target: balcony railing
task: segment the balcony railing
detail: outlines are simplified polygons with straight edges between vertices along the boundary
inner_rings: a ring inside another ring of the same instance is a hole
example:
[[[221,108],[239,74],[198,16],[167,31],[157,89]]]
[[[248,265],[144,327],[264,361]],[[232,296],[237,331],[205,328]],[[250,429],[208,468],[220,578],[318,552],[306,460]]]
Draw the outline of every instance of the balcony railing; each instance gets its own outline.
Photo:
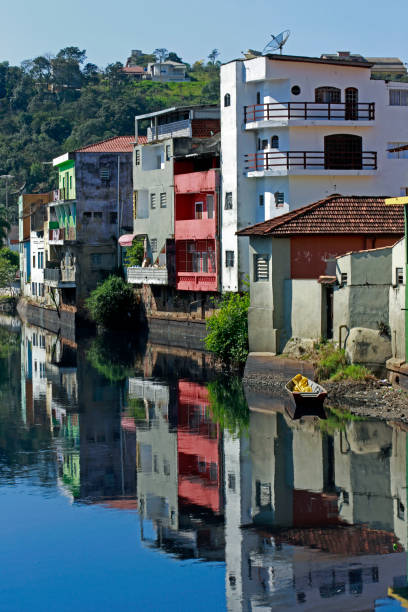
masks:
[[[76,241],[76,227],[70,227],[68,228],[59,228],[49,229],[49,244],[62,244],[66,241]]]
[[[158,125],[157,128],[152,127],[148,127],[147,132],[147,141],[149,142],[177,136],[191,137],[191,132],[192,128],[190,119],[185,119],[183,120],[176,121],[165,124]]]
[[[68,267],[54,268],[44,268],[44,283],[47,285],[57,287],[63,287],[68,284],[72,285],[76,283],[76,271],[75,266],[66,266]]]
[[[244,106],[245,123],[268,120],[289,120],[293,119],[314,120],[342,120],[346,121],[371,120],[375,120],[375,103],[335,103],[305,102],[279,102],[275,103],[269,103]]]
[[[195,273],[191,272],[177,272],[177,282],[176,286],[179,290],[202,291],[218,291],[217,273],[207,273],[199,272]]]
[[[216,225],[214,217],[213,219],[193,219],[175,220],[175,236],[176,240],[199,239],[208,239],[215,238],[216,232]]]
[[[56,203],[62,201],[72,200],[76,198],[73,197],[73,190],[71,189],[64,188],[60,188],[54,190],[49,193],[49,202],[52,203]]]
[[[138,284],[163,285],[168,285],[168,272],[166,268],[145,267],[137,266],[127,267],[127,283]]]
[[[245,155],[246,171],[262,171],[283,168],[288,170],[295,169],[306,169],[313,170],[317,169],[350,170],[377,170],[377,152],[345,152],[311,151],[263,151],[253,154],[249,154]]]

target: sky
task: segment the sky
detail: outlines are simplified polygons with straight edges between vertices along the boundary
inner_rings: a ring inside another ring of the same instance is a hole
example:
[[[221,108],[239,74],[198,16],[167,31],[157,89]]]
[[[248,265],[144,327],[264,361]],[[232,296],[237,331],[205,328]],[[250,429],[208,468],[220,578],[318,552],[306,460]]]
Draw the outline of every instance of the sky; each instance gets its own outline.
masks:
[[[396,56],[408,63],[408,0],[343,0],[339,1],[315,0],[155,0],[71,0],[65,3],[52,0],[0,0],[0,60],[18,66],[21,61],[48,53],[54,54],[65,46],[76,46],[87,51],[88,61],[103,67],[115,61],[125,62],[132,48],[150,52],[160,46],[176,52],[186,61],[190,63],[198,59],[206,59],[212,49],[219,48],[222,63],[241,56],[241,52],[250,48],[262,50],[272,35],[286,29],[291,29],[291,35],[285,48],[286,54],[317,56],[324,52],[347,50],[369,56]]]

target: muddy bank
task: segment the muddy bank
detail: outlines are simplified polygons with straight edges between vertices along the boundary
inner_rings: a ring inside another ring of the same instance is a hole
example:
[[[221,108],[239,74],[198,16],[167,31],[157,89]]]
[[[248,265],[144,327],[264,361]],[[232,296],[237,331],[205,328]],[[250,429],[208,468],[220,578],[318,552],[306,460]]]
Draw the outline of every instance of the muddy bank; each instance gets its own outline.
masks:
[[[358,415],[397,420],[408,421],[408,393],[401,389],[384,385],[376,379],[371,379],[367,381],[353,381],[321,382],[329,393],[325,404],[349,410]],[[298,372],[313,379],[314,372],[312,364],[299,360],[276,357],[270,355],[250,354],[246,366],[243,379],[244,385],[254,393],[258,389],[262,394],[269,393],[274,396],[280,393],[286,394],[284,387],[287,381]]]

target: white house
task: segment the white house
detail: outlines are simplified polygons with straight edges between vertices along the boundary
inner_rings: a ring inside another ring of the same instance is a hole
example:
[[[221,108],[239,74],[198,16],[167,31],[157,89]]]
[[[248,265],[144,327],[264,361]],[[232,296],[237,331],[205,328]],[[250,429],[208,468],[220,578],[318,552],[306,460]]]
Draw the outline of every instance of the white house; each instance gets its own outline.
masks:
[[[249,270],[249,252],[247,239],[237,240],[236,231],[254,223],[261,222],[335,193],[346,195],[405,195],[408,185],[408,151],[392,151],[401,143],[408,142],[408,83],[371,80],[371,63],[347,60],[314,58],[282,55],[269,55],[231,61],[221,67],[221,140],[223,185],[222,236],[222,286],[225,291],[237,291]]]

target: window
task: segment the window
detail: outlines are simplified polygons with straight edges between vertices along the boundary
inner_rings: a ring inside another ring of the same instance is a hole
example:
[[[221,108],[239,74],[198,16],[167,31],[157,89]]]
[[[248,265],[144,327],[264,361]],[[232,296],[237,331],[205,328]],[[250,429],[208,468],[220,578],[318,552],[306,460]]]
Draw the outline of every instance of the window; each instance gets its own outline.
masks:
[[[43,269],[44,267],[44,253],[42,252],[38,252],[38,268]]]
[[[35,268],[35,255],[33,255],[32,258],[32,267]]]
[[[225,254],[225,263],[226,267],[234,267],[234,251],[226,251]]]
[[[100,265],[101,265],[102,261],[102,255],[100,254],[94,253],[92,254],[91,255],[91,262],[93,266]]]
[[[389,90],[389,101],[390,105],[397,106],[408,106],[408,90],[393,88]]]
[[[197,466],[198,472],[203,473],[207,472],[206,471],[206,463],[205,458],[201,457],[197,457]]]
[[[166,459],[164,459],[163,462],[163,472],[165,476],[170,476],[170,464],[168,460]]]
[[[157,252],[157,240],[156,238],[152,238],[150,241],[151,249],[152,253]]]
[[[256,282],[261,281],[269,281],[269,255],[265,254],[254,255],[254,276]]]
[[[342,272],[340,276],[341,287],[347,285],[348,277],[347,273],[343,272]]]
[[[224,97],[224,107],[229,107],[231,104],[231,97],[229,93],[226,93]]]
[[[257,92],[256,97],[256,104],[259,105],[261,104],[261,93],[259,92]]]
[[[229,473],[228,476],[228,489],[232,491],[233,492],[235,492],[236,488],[236,479],[235,474],[231,473]]]
[[[166,145],[166,161],[170,161],[171,157],[171,145]]]
[[[93,213],[93,215],[94,219],[101,220],[102,220],[102,213],[101,211],[97,211]]]
[[[397,267],[396,270],[396,283],[397,285],[401,285],[404,284],[404,279],[403,268]]]
[[[358,89],[353,87],[345,88],[345,120],[358,120]]]
[[[405,512],[405,507],[401,500],[397,498],[397,515],[399,519],[404,520]]]
[[[206,196],[207,214],[207,218],[209,219],[213,219],[214,217],[214,196],[212,195],[208,195]]]
[[[110,212],[109,215],[109,221],[111,225],[117,224],[117,212]]]
[[[259,195],[259,206],[263,207],[264,205],[264,194],[260,194],[262,195]]]
[[[279,148],[279,137],[276,135],[275,135],[271,137],[271,148]]]
[[[156,207],[156,194],[152,193],[150,195],[150,205],[151,209],[155,209]]]
[[[44,285],[43,283],[39,283],[38,286],[38,294],[40,297],[44,297]]]
[[[285,197],[283,192],[275,192],[274,196],[275,202],[275,206],[278,207],[283,207],[285,202]]]
[[[260,145],[259,149],[262,150],[264,150],[268,148],[268,139],[264,139],[260,140]]]
[[[392,159],[408,159],[408,142],[390,142],[387,146],[387,158]]]
[[[301,93],[301,89],[298,85],[294,85],[291,89],[291,93],[294,95],[299,95]]]
[[[218,477],[218,467],[216,463],[215,462],[211,462],[209,468],[209,472],[210,480],[213,481],[217,481]]]
[[[36,295],[37,293],[37,289],[35,281],[34,283],[33,281],[31,285],[32,291],[32,295]]]
[[[153,468],[155,473],[159,473],[158,456],[159,455],[154,455],[153,460]]]
[[[161,208],[165,208],[167,205],[167,196],[166,192],[162,192],[161,194],[160,192],[160,206]]]
[[[135,152],[135,165],[138,166],[141,164],[141,151],[138,149],[136,149]]]
[[[232,192],[226,192],[225,195],[225,210],[232,210],[233,206],[232,196]]]
[[[91,218],[92,217],[92,213],[87,211],[83,213],[83,218],[84,222],[88,222]]]
[[[195,219],[202,219],[203,217],[203,202],[195,202]]]
[[[325,169],[361,169],[363,164],[362,149],[362,137],[350,134],[335,134],[324,137]]]
[[[110,177],[110,169],[107,167],[103,168],[100,168],[99,171],[99,175],[101,180],[104,181],[109,181]]]
[[[315,102],[320,103],[341,103],[341,90],[337,88],[333,87],[329,87],[325,86],[326,87],[320,87],[315,89]]]

